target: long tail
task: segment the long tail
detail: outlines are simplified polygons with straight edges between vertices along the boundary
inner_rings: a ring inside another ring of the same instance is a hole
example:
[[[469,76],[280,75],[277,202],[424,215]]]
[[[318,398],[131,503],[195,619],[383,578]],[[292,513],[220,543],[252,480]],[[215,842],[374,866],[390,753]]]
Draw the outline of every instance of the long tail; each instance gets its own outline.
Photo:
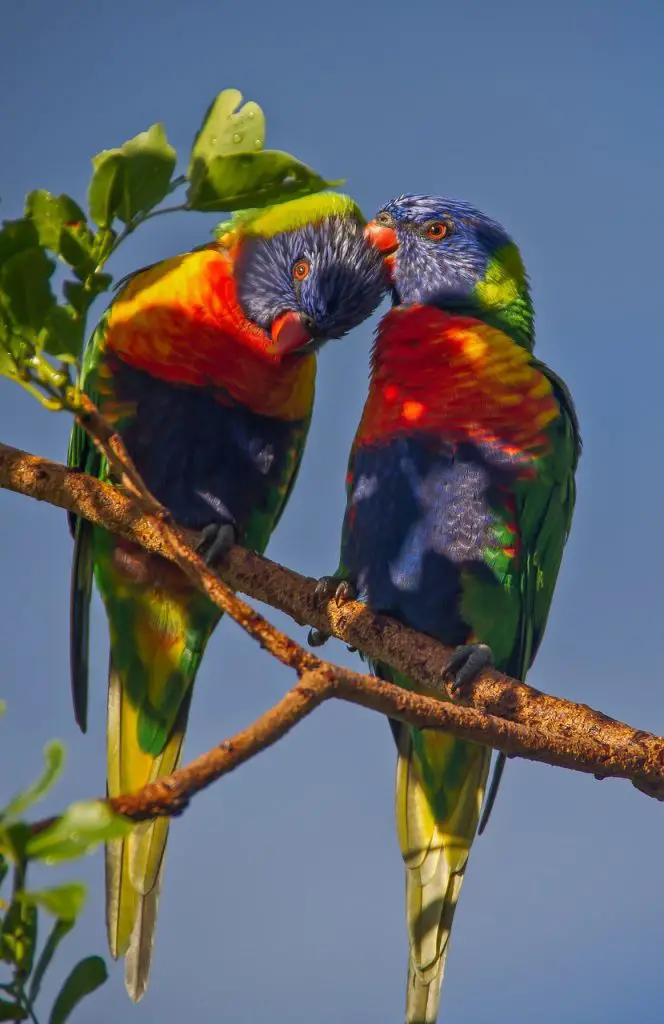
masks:
[[[180,761],[196,674],[211,632],[220,618],[217,609],[191,588],[178,571],[154,560],[133,566],[134,549],[115,551],[115,563],[97,560],[97,577],[108,612],[111,640],[107,724],[107,788],[110,796],[135,790],[173,771]],[[112,841],[106,848],[106,914],[109,949],[114,958],[125,956],[125,984],[130,997],[137,1002],[146,991],[152,956],[156,918],[169,826],[168,818],[138,824],[126,839]],[[142,573],[140,581],[122,578],[115,567],[119,561]]]
[[[106,918],[109,949],[114,958],[125,956],[125,984],[132,1000],[137,1001],[145,994],[151,965],[158,899],[161,885],[169,826],[168,818],[161,818],[154,821],[138,824],[127,839],[111,841],[106,848]],[[191,686],[181,705],[175,725],[162,753],[157,758],[142,751],[136,741],[139,714],[128,698],[121,675],[111,662],[109,673],[108,706],[108,793],[112,796],[137,789],[174,770],[179,765],[191,699]]]
[[[436,732],[392,723],[398,746],[396,797],[397,833],[406,868],[406,895],[410,950],[405,1024],[433,1024],[437,1021],[440,993],[452,924],[470,849],[476,832],[490,764],[491,749]]]

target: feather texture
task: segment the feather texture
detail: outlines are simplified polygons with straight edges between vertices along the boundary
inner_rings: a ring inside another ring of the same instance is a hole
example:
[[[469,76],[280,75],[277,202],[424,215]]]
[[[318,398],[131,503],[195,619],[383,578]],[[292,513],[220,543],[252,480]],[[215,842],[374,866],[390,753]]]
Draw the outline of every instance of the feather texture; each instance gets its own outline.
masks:
[[[263,552],[288,500],[298,473],[313,407],[316,360],[312,352],[278,355],[270,333],[271,323],[291,309],[309,325],[317,343],[343,334],[373,310],[385,290],[382,263],[363,241],[360,211],[345,197],[322,195],[313,202],[290,205],[233,221],[220,241],[144,269],[127,279],[95,332],[84,356],[83,386],[121,436],[147,486],[180,525],[196,529],[229,527],[241,545]],[[72,573],[72,688],[77,719],[84,729],[87,712],[89,605],[93,573],[107,613],[111,645],[108,691],[108,794],[132,791],[172,771],[180,762],[194,681],[209,638],[221,616],[217,608],[172,564],[112,535],[71,519],[75,543]],[[109,843],[106,853],[107,921],[109,946],[113,957],[125,956],[125,983],[132,999],[139,1000],[147,987],[168,832],[167,819],[137,825],[126,840]],[[109,481],[109,468],[78,425],[70,441],[69,464]],[[258,266],[262,275],[268,267],[280,283],[267,304],[262,300],[262,319],[250,317],[251,281]],[[305,244],[311,270],[306,292],[293,280],[292,259]],[[247,236],[253,230],[250,253]]]
[[[373,351],[369,393],[350,455],[340,565],[335,575],[350,581],[363,602],[451,646],[481,643],[491,646],[498,669],[523,680],[541,643],[575,503],[574,476],[580,450],[578,426],[570,395],[560,378],[532,355],[532,310],[521,256],[502,228],[470,206],[433,197],[404,196],[386,205],[378,216],[375,238],[397,252],[390,260],[395,305],[380,322]],[[397,833],[406,871],[406,901],[410,951],[406,1003],[406,1024],[435,1024],[452,925],[486,790],[491,750],[441,733],[391,722],[398,749],[396,796]],[[381,662],[373,667],[378,674],[408,688],[409,681]],[[500,760],[489,800],[492,804],[502,768]]]

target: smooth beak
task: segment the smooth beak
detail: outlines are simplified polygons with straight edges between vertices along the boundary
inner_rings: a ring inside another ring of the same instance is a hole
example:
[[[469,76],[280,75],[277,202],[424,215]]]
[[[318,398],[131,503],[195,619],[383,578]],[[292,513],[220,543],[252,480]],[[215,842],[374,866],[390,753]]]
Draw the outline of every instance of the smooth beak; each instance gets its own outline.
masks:
[[[277,355],[285,355],[301,349],[313,339],[315,332],[315,325],[309,316],[292,311],[288,311],[277,317],[272,324],[271,335]]]
[[[396,232],[394,228],[380,224],[373,220],[366,224],[364,231],[364,236],[368,244],[386,256],[398,250],[399,244]]]

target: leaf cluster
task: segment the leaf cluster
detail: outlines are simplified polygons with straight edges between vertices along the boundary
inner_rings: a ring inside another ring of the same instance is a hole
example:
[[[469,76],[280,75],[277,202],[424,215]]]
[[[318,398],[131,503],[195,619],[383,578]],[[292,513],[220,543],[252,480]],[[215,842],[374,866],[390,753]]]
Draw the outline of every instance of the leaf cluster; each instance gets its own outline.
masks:
[[[210,105],[193,142],[185,174],[175,174],[179,155],[169,142],[163,125],[159,122],[118,147],[102,151],[92,159],[93,172],[87,190],[87,210],[67,194],[55,195],[41,188],[26,195],[23,217],[3,222],[0,231],[0,372],[25,388],[50,409],[73,408],[68,391],[77,380],[86,331],[86,316],[96,297],[110,290],[114,278],[104,269],[110,257],[131,233],[153,216],[182,211],[208,212],[260,208],[323,190],[340,182],[330,182],[286,152],[265,149],[265,118],[260,106],[250,101],[241,106],[242,94],[236,89],[223,90]],[[65,270],[61,296],[54,293],[53,278],[58,265]],[[174,193],[185,192],[180,202],[163,205]]]
[[[113,814],[107,805],[99,801],[86,801],[73,804],[60,816],[49,821],[46,827],[35,830],[25,818],[26,813],[51,790],[61,773],[65,758],[65,748],[54,740],[44,748],[44,769],[37,780],[17,794],[0,812],[0,972],[4,966],[5,976],[0,983],[0,1021],[30,1021],[39,1024],[36,1006],[44,977],[62,940],[69,934],[85,904],[87,893],[83,883],[73,882],[35,889],[28,886],[28,870],[35,862],[50,866],[91,853],[100,843],[126,835],[131,828],[130,822]],[[100,956],[88,956],[77,963],[61,985],[48,1017],[48,1024],[63,1024],[83,998],[101,986],[107,979],[106,964]],[[53,920],[44,941],[40,944],[39,937],[45,918]]]

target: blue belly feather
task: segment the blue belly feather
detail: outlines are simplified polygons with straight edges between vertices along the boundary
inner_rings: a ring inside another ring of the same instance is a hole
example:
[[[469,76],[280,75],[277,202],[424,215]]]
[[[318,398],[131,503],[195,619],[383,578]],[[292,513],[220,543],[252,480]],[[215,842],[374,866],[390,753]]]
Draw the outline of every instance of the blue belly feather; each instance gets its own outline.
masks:
[[[113,368],[114,397],[121,402],[136,403],[137,411],[130,424],[121,431],[129,452],[150,490],[172,513],[177,522],[186,527],[198,530],[212,523],[232,522],[242,535],[253,513],[265,507],[275,488],[283,487],[286,468],[292,456],[293,445],[302,428],[302,422],[287,422],[259,415],[240,405],[222,405],[209,393],[190,387],[177,387],[116,361]]]
[[[504,460],[469,445],[455,447],[421,435],[395,438],[382,444],[356,448],[342,550],[342,560],[361,600],[367,601],[373,610],[387,613],[451,646],[462,643],[468,639],[469,626],[460,615],[462,571],[490,575],[483,556],[491,541],[496,517],[491,502],[493,488],[505,474]]]

